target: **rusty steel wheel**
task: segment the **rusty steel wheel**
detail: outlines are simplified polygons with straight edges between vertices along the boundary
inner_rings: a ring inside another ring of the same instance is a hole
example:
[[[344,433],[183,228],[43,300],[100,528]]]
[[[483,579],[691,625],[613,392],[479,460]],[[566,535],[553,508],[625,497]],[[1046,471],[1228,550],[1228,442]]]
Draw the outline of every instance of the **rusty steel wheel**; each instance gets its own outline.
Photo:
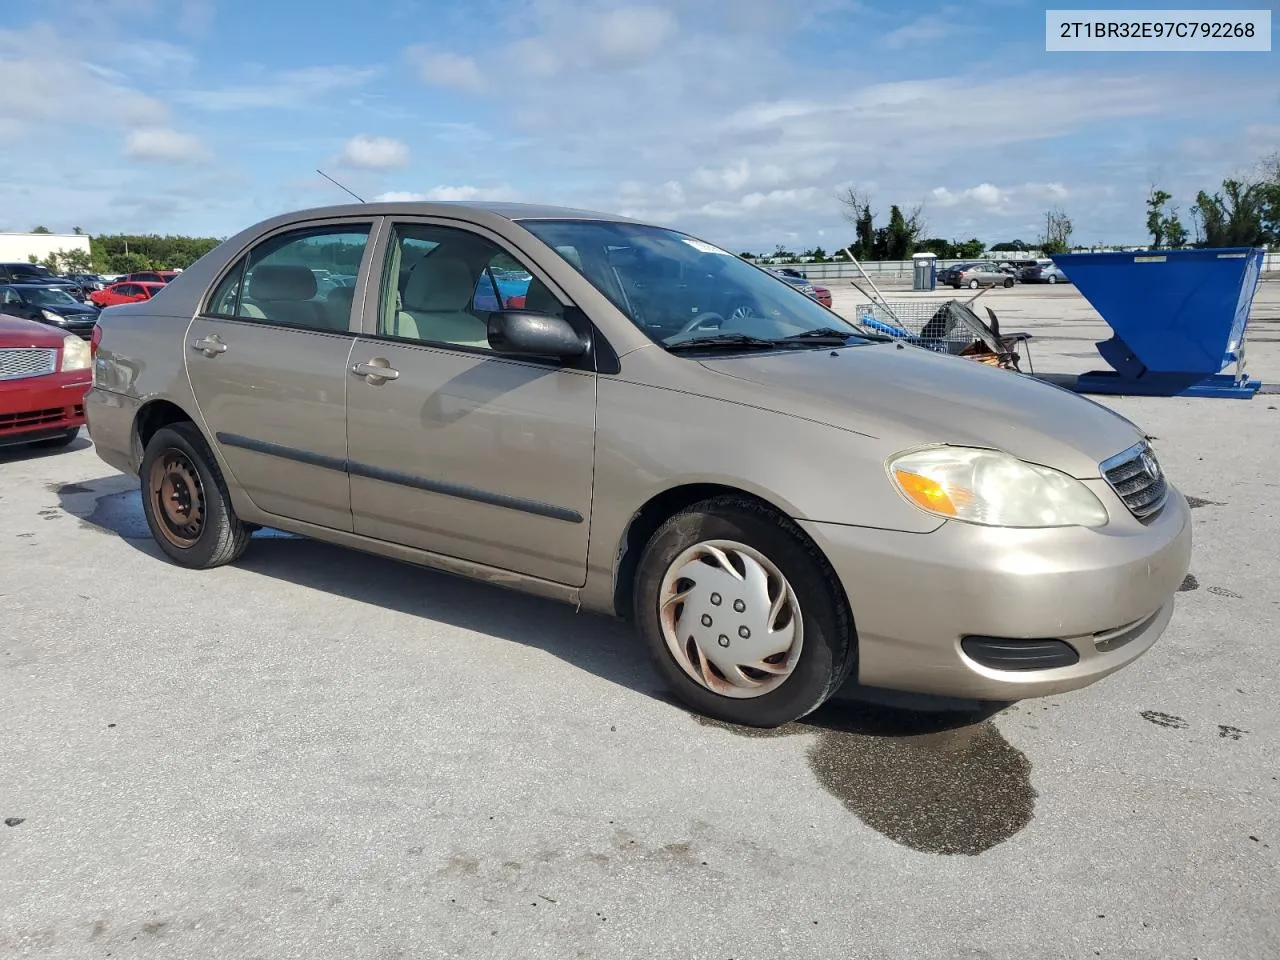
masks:
[[[216,458],[200,431],[190,422],[177,422],[161,428],[148,441],[139,471],[143,508],[150,531],[162,551],[176,563],[194,569],[206,569],[234,561],[248,547],[252,530],[237,516]]]
[[[203,532],[205,517],[205,496],[198,470],[187,455],[180,450],[169,449],[153,462],[150,469],[148,488],[151,496],[154,516],[160,521],[159,528],[163,536],[176,547],[187,549],[195,545]]]

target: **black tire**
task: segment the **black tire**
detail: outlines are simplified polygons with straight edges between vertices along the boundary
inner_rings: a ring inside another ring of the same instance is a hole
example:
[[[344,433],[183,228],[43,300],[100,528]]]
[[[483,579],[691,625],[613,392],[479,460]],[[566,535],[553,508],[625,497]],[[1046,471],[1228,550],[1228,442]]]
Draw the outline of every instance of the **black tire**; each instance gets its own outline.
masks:
[[[637,626],[665,683],[679,700],[699,714],[739,725],[770,728],[794,721],[817,709],[846,681],[856,661],[856,635],[842,589],[818,548],[794,524],[765,505],[746,498],[718,497],[695,504],[670,517],[651,537],[640,558],[634,585],[633,604]],[[790,582],[803,616],[803,647],[792,673],[778,688],[757,697],[739,700],[713,692],[689,677],[674,659],[663,636],[659,615],[659,593],[666,570],[682,551],[699,542],[713,539],[733,540],[750,547],[767,557]]]
[[[1014,285],[1014,281],[1011,277],[1004,280],[1003,285],[1004,288],[1012,288]]]
[[[79,428],[74,428],[66,431],[61,435],[31,442],[30,446],[37,449],[59,449],[68,446],[77,439],[79,432]]]
[[[144,513],[153,538],[169,558],[179,565],[195,569],[207,569],[232,562],[241,556],[250,542],[251,530],[235,514],[218,465],[200,431],[191,422],[181,422],[160,428],[148,443],[139,472]],[[183,463],[194,472],[199,484],[200,520],[197,531],[193,526],[175,534],[174,524],[158,513],[161,496],[158,488],[153,489],[154,472],[158,469],[164,473],[165,457],[176,463]]]
[[[1050,275],[1047,279],[1048,284],[1056,284],[1057,280],[1056,276]]]

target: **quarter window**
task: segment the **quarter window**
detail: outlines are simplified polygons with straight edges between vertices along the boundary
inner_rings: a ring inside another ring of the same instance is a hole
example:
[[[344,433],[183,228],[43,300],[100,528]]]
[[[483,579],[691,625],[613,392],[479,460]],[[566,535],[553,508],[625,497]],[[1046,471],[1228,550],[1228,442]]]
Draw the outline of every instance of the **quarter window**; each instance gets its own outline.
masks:
[[[211,314],[312,329],[349,331],[355,282],[369,237],[369,224],[345,224],[301,230],[274,236],[255,247],[216,287],[206,307]]]

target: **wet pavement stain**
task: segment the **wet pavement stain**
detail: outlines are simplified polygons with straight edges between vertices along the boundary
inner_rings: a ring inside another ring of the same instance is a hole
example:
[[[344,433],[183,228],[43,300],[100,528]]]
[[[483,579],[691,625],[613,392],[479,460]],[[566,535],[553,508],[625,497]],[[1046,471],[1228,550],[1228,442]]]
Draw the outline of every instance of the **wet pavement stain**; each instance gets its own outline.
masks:
[[[1219,737],[1225,739],[1229,739],[1238,741],[1249,732],[1235,726],[1218,724]]]
[[[1141,716],[1148,721],[1156,725],[1172,729],[1186,729],[1190,726],[1187,721],[1180,717],[1153,710],[1139,711]]]
[[[1178,588],[1178,592],[1187,592],[1197,590],[1200,585],[1198,579],[1193,575],[1188,573]]]
[[[1208,506],[1226,506],[1226,503],[1187,495],[1186,499],[1190,509],[1196,509]]]
[[[141,493],[137,490],[132,489],[100,496],[93,501],[93,508],[87,515],[80,511],[72,511],[64,505],[63,510],[80,518],[82,526],[101,532],[114,534],[126,540],[147,540],[152,538],[142,507]],[[264,528],[253,532],[252,539],[304,539],[293,534],[278,530]]]
[[[62,484],[54,483],[45,485],[47,489],[61,496],[65,496],[90,493],[94,492],[92,488],[78,483],[66,483]]]
[[[1243,595],[1237,593],[1226,588],[1218,586],[1212,586],[1207,588],[1207,592],[1219,596],[1232,599],[1244,599]]]
[[[779,737],[817,734],[817,742],[809,749],[808,761],[819,783],[863,823],[897,843],[923,853],[976,856],[1012,838],[1032,821],[1037,793],[1030,781],[1031,764],[1025,755],[1008,743],[990,718],[991,712],[911,710],[849,701],[832,701],[804,720],[774,729],[743,727],[697,716],[699,724],[721,728],[745,737]]]

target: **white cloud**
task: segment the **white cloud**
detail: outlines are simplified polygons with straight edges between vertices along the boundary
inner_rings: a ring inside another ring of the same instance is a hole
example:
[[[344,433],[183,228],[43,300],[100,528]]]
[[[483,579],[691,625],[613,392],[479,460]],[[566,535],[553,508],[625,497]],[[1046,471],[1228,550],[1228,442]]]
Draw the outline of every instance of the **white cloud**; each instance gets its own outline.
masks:
[[[421,192],[409,191],[390,191],[379,194],[373,198],[375,202],[458,201],[486,201],[515,200],[517,195],[515,191],[509,187],[485,188],[466,185],[458,186],[437,186]]]
[[[900,50],[915,46],[922,46],[934,43],[947,38],[955,33],[956,26],[934,15],[928,15],[915,20],[886,34],[881,43],[884,48],[890,50]]]
[[[262,108],[297,109],[315,105],[322,98],[366,84],[378,74],[378,69],[337,65],[302,68],[263,76],[256,82],[248,82],[207,89],[181,90],[175,98],[185,104],[211,112],[237,111]]]
[[[603,59],[620,63],[629,63],[649,57],[676,31],[676,19],[669,9],[653,6],[633,6],[614,9],[601,14],[589,27],[590,38]]]
[[[478,63],[473,57],[454,53],[433,51],[423,46],[415,46],[406,51],[406,56],[416,68],[422,80],[430,85],[470,92],[481,92],[487,88],[486,79]]]
[[[339,162],[347,166],[371,169],[386,169],[404,167],[409,162],[409,149],[403,142],[391,138],[367,136],[362,134],[353,137],[346,142],[339,157]]]
[[[208,149],[198,137],[164,127],[148,127],[131,131],[125,138],[124,155],[131,159],[157,163],[180,164],[196,163],[208,159],[210,155]]]

